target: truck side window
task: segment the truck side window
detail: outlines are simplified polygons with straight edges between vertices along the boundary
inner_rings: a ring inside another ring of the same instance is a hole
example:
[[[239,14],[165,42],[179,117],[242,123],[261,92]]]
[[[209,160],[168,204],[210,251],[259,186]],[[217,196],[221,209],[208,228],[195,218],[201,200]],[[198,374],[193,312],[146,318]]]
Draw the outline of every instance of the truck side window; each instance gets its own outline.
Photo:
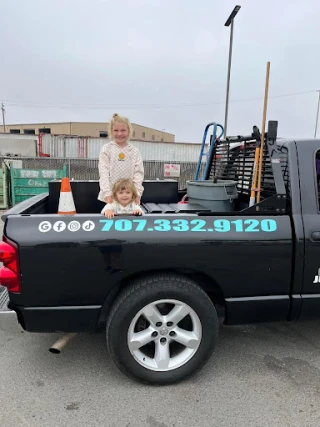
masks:
[[[320,150],[318,150],[316,154],[316,161],[315,159],[316,165],[316,179],[317,183],[318,197],[318,210],[320,210]]]

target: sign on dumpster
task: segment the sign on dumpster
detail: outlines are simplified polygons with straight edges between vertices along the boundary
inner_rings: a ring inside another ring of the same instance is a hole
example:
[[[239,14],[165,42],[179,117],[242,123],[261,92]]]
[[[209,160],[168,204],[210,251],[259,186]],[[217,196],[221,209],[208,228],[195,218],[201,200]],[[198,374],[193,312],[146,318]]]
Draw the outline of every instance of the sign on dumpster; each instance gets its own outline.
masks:
[[[63,169],[17,169],[12,167],[10,170],[11,178],[11,191],[12,205],[14,205],[33,196],[41,193],[48,192],[48,183],[53,180],[62,178],[66,176],[66,165],[63,165]]]
[[[180,164],[164,164],[164,176],[167,177],[180,177]]]

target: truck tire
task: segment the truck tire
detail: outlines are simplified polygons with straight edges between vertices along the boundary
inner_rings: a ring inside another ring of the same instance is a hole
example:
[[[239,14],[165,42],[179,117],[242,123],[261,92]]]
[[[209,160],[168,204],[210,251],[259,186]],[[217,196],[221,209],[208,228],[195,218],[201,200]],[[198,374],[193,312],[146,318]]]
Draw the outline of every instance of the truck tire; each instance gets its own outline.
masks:
[[[219,324],[216,310],[212,302],[205,292],[195,282],[183,276],[172,274],[156,274],[143,278],[137,279],[121,293],[115,302],[108,318],[106,328],[107,347],[111,357],[120,370],[128,376],[147,383],[164,385],[181,381],[185,379],[201,368],[207,361],[214,349],[217,341]]]

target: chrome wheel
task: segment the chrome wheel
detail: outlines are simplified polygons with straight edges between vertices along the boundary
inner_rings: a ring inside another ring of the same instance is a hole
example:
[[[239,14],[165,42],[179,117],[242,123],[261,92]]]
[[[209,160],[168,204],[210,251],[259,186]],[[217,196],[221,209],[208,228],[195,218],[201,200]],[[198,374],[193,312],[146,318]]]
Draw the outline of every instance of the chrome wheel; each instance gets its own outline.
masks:
[[[127,339],[128,348],[135,360],[141,365],[149,370],[158,371],[168,371],[179,368],[185,364],[194,356],[198,349],[201,342],[202,334],[202,326],[199,318],[195,311],[188,305],[177,300],[169,299],[164,299],[150,303],[138,312],[131,322],[128,330]]]

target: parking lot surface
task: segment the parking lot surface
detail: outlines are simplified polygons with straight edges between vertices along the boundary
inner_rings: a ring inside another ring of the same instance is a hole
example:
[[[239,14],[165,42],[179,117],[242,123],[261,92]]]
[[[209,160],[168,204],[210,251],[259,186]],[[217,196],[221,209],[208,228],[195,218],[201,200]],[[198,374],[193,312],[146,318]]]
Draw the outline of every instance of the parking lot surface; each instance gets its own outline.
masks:
[[[50,345],[61,335],[57,334],[36,334],[22,333],[14,336],[0,331],[0,363],[1,371],[0,394],[0,427],[30,426],[35,427],[83,427],[105,426],[110,427],[212,427],[254,426],[261,427],[320,427],[320,322],[305,322],[300,324],[277,323],[230,327],[221,327],[219,344],[214,354],[202,371],[187,381],[173,386],[161,387],[145,386],[128,379],[115,368],[106,351],[104,332],[93,335],[80,334],[75,337],[59,356],[48,352]]]

